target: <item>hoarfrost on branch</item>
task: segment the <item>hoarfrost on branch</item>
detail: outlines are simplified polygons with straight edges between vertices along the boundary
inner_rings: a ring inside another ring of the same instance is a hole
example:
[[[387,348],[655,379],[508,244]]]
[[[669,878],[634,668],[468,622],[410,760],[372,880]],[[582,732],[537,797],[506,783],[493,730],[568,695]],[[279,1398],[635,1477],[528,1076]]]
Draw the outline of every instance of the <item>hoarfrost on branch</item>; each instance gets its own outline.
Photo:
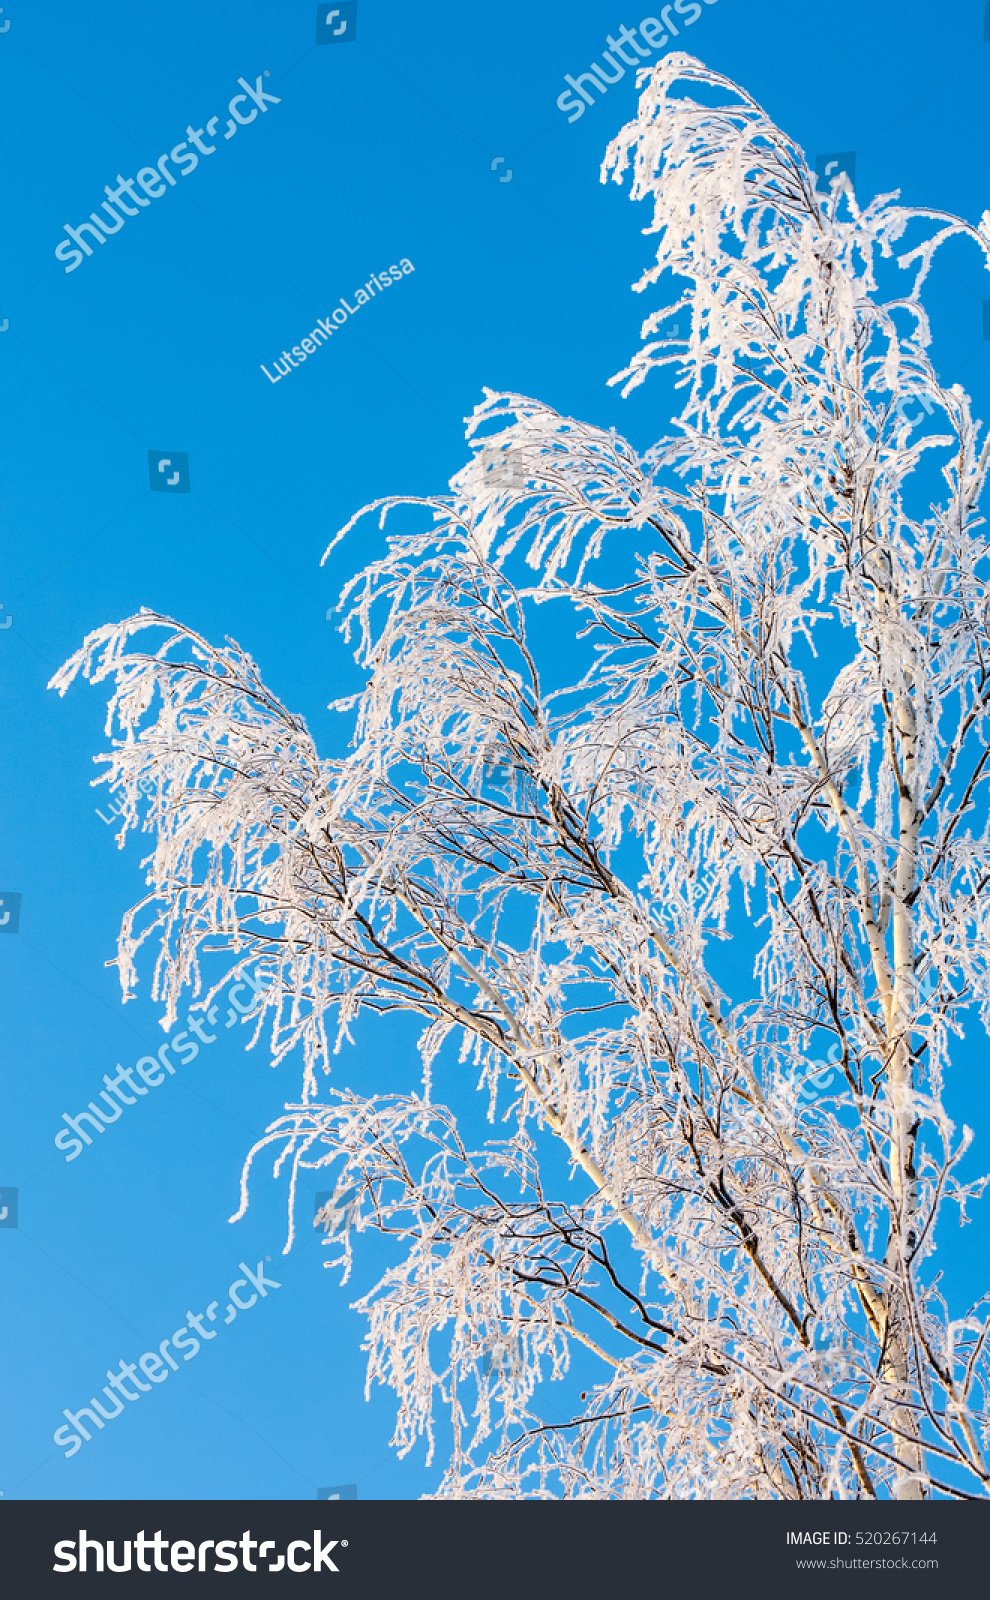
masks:
[[[671,433],[640,455],[622,438],[516,394],[487,392],[467,430],[475,451],[444,498],[376,503],[388,549],[343,591],[344,630],[367,673],[344,758],[321,759],[304,723],[268,692],[251,657],[149,611],[95,631],[53,682],[64,692],[76,673],[115,680],[107,731],[119,730],[104,780],[123,785],[122,827],[151,834],[147,897],[124,919],[117,962],[127,997],[143,942],[157,946],[152,988],[171,1027],[184,986],[204,1005],[200,952],[224,950],[265,973],[256,1030],[269,1023],[274,1062],[302,1046],[302,1095],[257,1143],[291,1179],[316,1167],[337,1185],[321,1219],[345,1278],[360,1234],[381,1229],[402,1251],[360,1305],[369,1320],[369,1376],[397,1394],[396,1446],[406,1452],[445,1408],[450,1455],[438,1492],[447,1497],[773,1498],[987,1496],[987,1305],[955,1306],[936,1273],[936,1240],[983,1188],[959,1170],[970,1136],[946,1115],[942,1083],[967,1010],[988,1026],[988,554],[978,510],[989,454],[962,388],[939,383],[921,295],[935,248],[956,234],[990,252],[990,229],[882,196],[862,207],[843,174],[822,194],[802,154],[746,93],[688,56],[672,54],[644,75],[638,115],[610,146],[602,171],[652,203],[657,253],[638,290],[672,278],[675,297],[646,317],[643,346],[613,382],[639,386],[654,367],[671,366],[685,401]],[[422,1079],[398,1095],[326,1087],[324,1074],[362,1011],[421,1016]],[[472,1137],[433,1087],[441,1069],[447,1084],[478,1085],[494,1137]],[[802,1059],[824,1032],[837,1076],[811,1105],[793,1091]],[[540,1405],[577,1355],[593,1376],[573,1416]],[[904,399],[920,398],[939,431],[915,433]],[[398,503],[422,507],[414,532],[387,521]]]

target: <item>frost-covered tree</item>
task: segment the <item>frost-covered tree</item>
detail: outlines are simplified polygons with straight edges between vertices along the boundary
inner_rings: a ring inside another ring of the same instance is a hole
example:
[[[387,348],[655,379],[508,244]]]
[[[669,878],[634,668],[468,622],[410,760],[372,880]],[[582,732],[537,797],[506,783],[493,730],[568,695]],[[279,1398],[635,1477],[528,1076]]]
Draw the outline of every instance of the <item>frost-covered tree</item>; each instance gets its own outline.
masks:
[[[228,951],[220,982],[250,963],[263,977],[256,1013],[277,1061],[301,1047],[302,1093],[256,1144],[295,1185],[309,1168],[336,1186],[321,1221],[343,1275],[369,1229],[389,1236],[395,1262],[358,1304],[369,1318],[369,1375],[397,1393],[396,1446],[407,1452],[445,1407],[452,1452],[438,1494],[449,1497],[986,1497],[988,1302],[961,1308],[938,1278],[936,1240],[982,1188],[961,1164],[971,1136],[946,1113],[942,1084],[967,1011],[990,1021],[988,549],[977,510],[990,454],[961,387],[938,382],[921,295],[936,246],[962,234],[990,254],[990,228],[878,198],[862,208],[844,176],[821,193],[803,155],[746,93],[686,55],[669,55],[645,77],[638,115],[608,149],[603,172],[652,202],[658,256],[636,288],[673,276],[673,299],[649,314],[623,393],[667,365],[685,397],[672,431],[641,455],[620,437],[518,395],[488,392],[467,427],[473,455],[440,499],[376,501],[389,552],[348,584],[340,604],[367,686],[335,706],[354,721],[346,756],[327,760],[235,642],[219,647],[150,610],[94,632],[53,682],[113,678],[107,781],[123,785],[122,827],[151,833],[147,897],[124,919],[117,960],[126,997],[144,941],[158,946],[152,991],[170,1028],[186,985],[207,1005],[200,953]],[[363,1012],[423,1018],[418,1063],[404,1093],[361,1094],[324,1076]],[[835,1077],[817,1096],[796,1093],[807,1052],[826,1043]],[[561,1378],[576,1360],[586,1391],[561,1415]]]

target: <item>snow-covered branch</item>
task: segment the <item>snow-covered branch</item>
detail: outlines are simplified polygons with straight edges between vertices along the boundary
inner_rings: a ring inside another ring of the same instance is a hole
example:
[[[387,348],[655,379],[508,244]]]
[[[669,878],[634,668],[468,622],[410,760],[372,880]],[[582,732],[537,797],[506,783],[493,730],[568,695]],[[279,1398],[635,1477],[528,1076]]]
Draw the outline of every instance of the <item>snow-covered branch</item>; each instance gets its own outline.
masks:
[[[672,433],[641,454],[627,441],[518,394],[488,392],[467,425],[472,454],[442,497],[376,502],[387,550],[345,586],[341,628],[367,678],[361,694],[336,703],[352,729],[346,753],[328,760],[234,641],[220,648],[152,611],[95,631],[54,681],[63,694],[77,673],[113,683],[107,780],[124,796],[120,835],[148,833],[147,896],[125,917],[117,956],[125,997],[133,992],[144,942],[157,946],[152,988],[170,1028],[184,987],[201,995],[203,957],[256,963],[257,1034],[267,1022],[274,1062],[302,1046],[303,1089],[252,1150],[245,1173],[264,1154],[288,1180],[291,1242],[299,1174],[324,1169],[336,1187],[321,1220],[344,1277],[368,1229],[391,1241],[395,1262],[358,1304],[369,1320],[369,1378],[395,1389],[399,1450],[450,1431],[444,1496],[769,1497],[987,1495],[987,1304],[958,1308],[932,1269],[937,1240],[983,1191],[960,1165],[972,1137],[949,1120],[942,1089],[968,1010],[990,1025],[988,553],[979,510],[990,454],[962,388],[939,383],[921,294],[935,248],[957,234],[990,251],[990,229],[879,198],[861,207],[844,181],[822,195],[802,153],[746,93],[685,55],[668,55],[647,75],[637,117],[611,145],[603,171],[652,202],[657,254],[638,288],[676,277],[675,299],[647,316],[643,346],[616,378],[629,389],[669,366],[686,396]],[[362,1012],[420,1016],[420,1078],[391,1096],[325,1086]],[[599,1371],[573,1416],[547,1420],[540,1389],[578,1361]],[[833,1078],[816,1096],[797,1092],[824,1034]],[[900,401],[921,397],[941,431],[913,436]],[[482,1116],[447,1105],[471,1078]],[[675,311],[688,337],[662,336]]]

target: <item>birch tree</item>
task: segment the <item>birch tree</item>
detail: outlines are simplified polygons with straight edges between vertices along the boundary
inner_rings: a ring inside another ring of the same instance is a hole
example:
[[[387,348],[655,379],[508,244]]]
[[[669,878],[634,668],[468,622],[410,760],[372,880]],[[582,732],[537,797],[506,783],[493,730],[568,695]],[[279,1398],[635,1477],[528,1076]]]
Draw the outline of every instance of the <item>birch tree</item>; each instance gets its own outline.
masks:
[[[352,730],[339,758],[320,756],[304,722],[267,689],[250,654],[148,610],[94,632],[52,682],[64,693],[77,673],[112,682],[105,776],[124,795],[120,831],[150,834],[146,896],[124,917],[116,959],[125,998],[134,993],[142,945],[156,950],[150,989],[171,1029],[184,990],[202,1007],[235,970],[255,971],[254,1039],[266,1031],[274,1064],[297,1052],[302,1088],[248,1154],[241,1190],[262,1157],[288,1185],[291,1245],[300,1182],[333,1186],[319,1220],[342,1283],[369,1230],[389,1239],[393,1263],[357,1304],[367,1318],[368,1380],[395,1390],[400,1454],[425,1437],[441,1497],[772,1498],[987,1496],[987,1300],[961,1305],[938,1271],[937,1241],[955,1240],[984,1184],[942,1097],[967,1014],[978,1037],[990,1010],[988,551],[979,510],[990,449],[961,386],[939,381],[922,296],[935,250],[957,236],[990,253],[990,228],[881,196],[863,205],[841,173],[823,193],[803,154],[745,91],[690,57],[674,53],[644,74],[637,116],[609,146],[601,173],[651,205],[656,254],[635,289],[655,294],[638,351],[613,380],[625,393],[669,367],[684,405],[647,451],[519,394],[488,392],[467,425],[470,457],[440,497],[375,502],[387,552],[347,583],[340,625],[366,675],[361,693],[333,702]],[[422,1019],[404,1093],[349,1089],[355,1031],[398,1011]],[[835,1073],[819,1094],[796,1090],[823,1038]]]

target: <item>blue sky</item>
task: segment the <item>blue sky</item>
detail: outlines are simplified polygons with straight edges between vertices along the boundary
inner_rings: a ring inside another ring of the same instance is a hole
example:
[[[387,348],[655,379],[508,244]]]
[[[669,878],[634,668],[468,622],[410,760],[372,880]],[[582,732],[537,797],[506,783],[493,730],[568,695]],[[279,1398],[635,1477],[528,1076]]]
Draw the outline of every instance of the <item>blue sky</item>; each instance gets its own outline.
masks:
[[[347,1306],[384,1261],[373,1241],[355,1283],[341,1291],[320,1268],[315,1236],[282,1258],[284,1190],[261,1179],[246,1220],[229,1227],[243,1154],[299,1081],[291,1064],[276,1074],[220,1011],[213,1041],[67,1164],[51,1142],[62,1112],[78,1112],[114,1072],[162,1042],[147,984],[125,1009],[111,968],[120,915],[141,893],[140,842],[118,853],[89,783],[103,739],[104,694],[79,685],[61,702],[44,684],[89,629],[146,605],[173,614],[217,641],[229,632],[251,651],[270,685],[332,753],[342,734],[326,703],[358,686],[356,667],[326,614],[346,576],[380,548],[369,524],[318,565],[328,538],[362,503],[390,492],[439,493],[466,458],[462,424],[487,387],[513,389],[624,433],[642,450],[667,427],[670,392],[654,380],[625,401],[605,383],[633,351],[647,306],[629,288],[652,253],[624,190],[597,181],[603,149],[636,104],[631,72],[572,125],[556,98],[639,12],[612,0],[504,0],[500,7],[358,0],[356,43],[315,46],[316,4],[176,0],[167,9],[9,0],[0,39],[6,225],[0,245],[0,401],[3,417],[0,654],[4,781],[0,789],[0,887],[23,895],[19,933],[0,938],[1,1185],[19,1188],[19,1228],[0,1230],[4,1412],[0,1488],[7,1497],[312,1497],[319,1486],[357,1482],[360,1497],[415,1497],[437,1481],[420,1448],[402,1463],[389,1451],[391,1396],[363,1400],[362,1322]],[[765,0],[717,0],[682,42],[746,86],[810,153],[856,150],[859,195],[900,188],[906,200],[977,217],[990,202],[984,7],[841,0],[825,9]],[[132,1362],[216,1299],[264,1259],[275,1289],[221,1329],[198,1355],[67,1460],[51,1439],[64,1407],[79,1408],[120,1360]],[[990,410],[981,303],[990,291],[974,250],[952,246],[930,282],[937,368]],[[53,251],[118,181],[157,160],[217,115],[216,149],[68,274]],[[413,266],[276,386],[261,372],[361,284],[405,258]],[[354,1081],[402,1082],[415,1027],[361,1025]],[[150,493],[147,452],[189,454],[190,494]],[[223,140],[239,77],[278,100]],[[984,1224],[945,1260],[975,1286]]]

